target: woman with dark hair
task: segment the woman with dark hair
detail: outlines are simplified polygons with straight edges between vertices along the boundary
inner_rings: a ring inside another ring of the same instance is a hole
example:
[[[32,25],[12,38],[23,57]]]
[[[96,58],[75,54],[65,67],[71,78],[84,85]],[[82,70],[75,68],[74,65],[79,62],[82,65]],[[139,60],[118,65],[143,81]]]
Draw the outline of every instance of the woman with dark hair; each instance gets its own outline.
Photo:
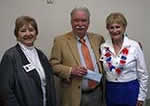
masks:
[[[51,66],[50,65],[47,58],[43,53],[43,52],[35,47],[34,44],[38,34],[38,27],[36,21],[32,17],[26,16],[21,16],[16,19],[14,34],[15,34],[17,40],[17,44],[13,47],[7,50],[2,58],[0,65],[0,78],[1,83],[0,87],[1,93],[2,98],[8,98],[4,100],[7,106],[56,106],[55,97],[56,97],[55,92],[53,75]]]

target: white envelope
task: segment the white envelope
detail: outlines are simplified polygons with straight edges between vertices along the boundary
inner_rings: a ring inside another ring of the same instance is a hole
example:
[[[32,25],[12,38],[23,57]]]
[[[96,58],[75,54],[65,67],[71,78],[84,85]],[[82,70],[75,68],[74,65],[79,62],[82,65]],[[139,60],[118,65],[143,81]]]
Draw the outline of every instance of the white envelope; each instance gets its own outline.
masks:
[[[87,71],[88,73],[83,77],[86,79],[88,79],[96,81],[96,82],[100,82],[102,77],[102,74],[89,70]]]

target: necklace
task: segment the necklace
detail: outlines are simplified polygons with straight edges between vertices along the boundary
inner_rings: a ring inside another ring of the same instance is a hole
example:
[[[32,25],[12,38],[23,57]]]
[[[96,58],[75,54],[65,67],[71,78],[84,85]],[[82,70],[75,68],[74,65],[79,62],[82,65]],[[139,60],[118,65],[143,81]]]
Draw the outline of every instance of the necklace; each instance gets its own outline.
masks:
[[[104,54],[105,60],[106,61],[108,68],[109,66],[109,71],[112,71],[114,69],[117,74],[118,74],[119,76],[122,71],[127,59],[128,52],[129,52],[128,48],[124,48],[122,49],[120,58],[119,63],[119,67],[116,67],[116,66],[112,64],[112,54],[110,50],[109,51],[109,47],[105,47],[105,52],[106,50],[105,56]]]

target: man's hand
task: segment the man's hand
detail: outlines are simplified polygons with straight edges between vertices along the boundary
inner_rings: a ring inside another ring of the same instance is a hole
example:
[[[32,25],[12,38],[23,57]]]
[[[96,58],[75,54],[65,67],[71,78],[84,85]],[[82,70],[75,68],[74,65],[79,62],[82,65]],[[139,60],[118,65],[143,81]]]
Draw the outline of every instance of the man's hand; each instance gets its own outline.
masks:
[[[87,69],[85,67],[81,66],[74,66],[73,68],[72,66],[71,75],[72,77],[76,77],[81,78],[85,75],[87,74]]]

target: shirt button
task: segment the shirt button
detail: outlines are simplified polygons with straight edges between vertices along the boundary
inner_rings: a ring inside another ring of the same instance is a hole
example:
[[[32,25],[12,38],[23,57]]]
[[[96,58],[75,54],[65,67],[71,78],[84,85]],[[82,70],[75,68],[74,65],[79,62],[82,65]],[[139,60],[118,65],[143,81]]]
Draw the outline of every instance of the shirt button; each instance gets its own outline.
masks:
[[[80,86],[77,87],[80,89]]]

